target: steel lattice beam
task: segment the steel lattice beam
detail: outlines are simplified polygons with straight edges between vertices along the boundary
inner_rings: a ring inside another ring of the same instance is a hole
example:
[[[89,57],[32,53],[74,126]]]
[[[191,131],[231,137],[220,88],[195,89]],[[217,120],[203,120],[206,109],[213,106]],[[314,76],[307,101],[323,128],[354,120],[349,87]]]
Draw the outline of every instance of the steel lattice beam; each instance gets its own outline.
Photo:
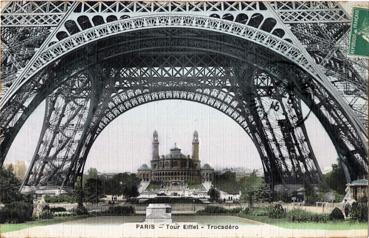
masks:
[[[152,101],[168,99],[179,99],[195,101],[216,108],[230,117],[244,129],[257,147],[264,169],[266,180],[271,184],[308,181],[315,183],[323,183],[321,173],[308,138],[301,109],[301,102],[305,103],[318,118],[327,131],[337,150],[353,177],[367,175],[367,128],[368,124],[367,107],[367,62],[347,57],[347,35],[350,25],[350,18],[337,2],[228,2],[224,1],[190,2],[55,1],[11,1],[1,12],[1,42],[4,49],[1,65],[2,79],[5,83],[6,91],[0,102],[0,159],[1,165],[16,135],[28,117],[44,99],[47,105],[43,130],[24,186],[71,187],[77,176],[81,175],[91,146],[103,129],[119,115],[135,107]]]

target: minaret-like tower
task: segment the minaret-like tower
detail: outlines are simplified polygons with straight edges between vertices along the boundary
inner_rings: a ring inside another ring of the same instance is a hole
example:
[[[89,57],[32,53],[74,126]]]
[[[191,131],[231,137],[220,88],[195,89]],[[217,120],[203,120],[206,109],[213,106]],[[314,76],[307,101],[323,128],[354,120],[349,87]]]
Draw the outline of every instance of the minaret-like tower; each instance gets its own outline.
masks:
[[[156,130],[153,133],[152,151],[152,160],[160,159],[159,158],[159,145],[158,134]]]
[[[192,145],[192,159],[195,160],[199,160],[199,145],[198,132],[196,131],[194,131]]]

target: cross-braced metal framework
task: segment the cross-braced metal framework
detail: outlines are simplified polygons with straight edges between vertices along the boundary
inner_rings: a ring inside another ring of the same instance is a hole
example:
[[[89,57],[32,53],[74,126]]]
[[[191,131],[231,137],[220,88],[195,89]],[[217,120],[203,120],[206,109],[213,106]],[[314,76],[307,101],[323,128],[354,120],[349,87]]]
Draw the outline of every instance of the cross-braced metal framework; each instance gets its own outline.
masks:
[[[263,166],[266,181],[272,185],[310,182],[316,184],[323,184],[322,175],[305,127],[305,121],[310,113],[314,113],[324,127],[353,179],[367,175],[367,62],[347,57],[347,34],[351,20],[337,2],[187,2],[55,1],[12,1],[4,9],[1,16],[1,41],[4,50],[2,60],[2,78],[6,91],[0,102],[0,165],[4,161],[15,136],[34,109],[44,101],[46,105],[43,127],[31,165],[22,186],[23,191],[54,188],[63,189],[72,188],[78,176],[82,175],[88,154],[95,140],[109,123],[130,109],[153,101],[173,99],[194,101],[215,108],[233,119],[248,134],[258,150]],[[308,114],[302,112],[302,103],[309,108]]]

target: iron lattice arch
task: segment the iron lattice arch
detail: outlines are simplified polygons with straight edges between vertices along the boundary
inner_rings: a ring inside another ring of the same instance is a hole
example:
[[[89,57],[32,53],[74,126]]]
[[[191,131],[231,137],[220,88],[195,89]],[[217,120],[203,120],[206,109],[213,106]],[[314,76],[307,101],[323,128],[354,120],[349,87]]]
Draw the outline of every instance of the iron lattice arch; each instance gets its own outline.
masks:
[[[309,182],[319,184],[324,182],[305,127],[302,104],[307,105],[324,126],[345,166],[351,179],[367,175],[367,120],[366,71],[362,61],[345,58],[345,52],[335,47],[337,42],[345,41],[350,20],[338,3],[284,2],[198,2],[165,3],[153,2],[14,2],[8,3],[2,14],[2,42],[5,46],[5,56],[2,62],[5,86],[9,88],[0,102],[0,160],[2,164],[16,135],[28,117],[39,104],[46,102],[44,121],[39,141],[23,186],[24,191],[47,188],[72,188],[77,177],[81,175],[90,149],[98,136],[111,121],[132,108],[154,101],[172,99],[189,100],[207,105],[224,113],[235,121],[248,134],[258,150],[262,162],[266,180],[272,185]]]

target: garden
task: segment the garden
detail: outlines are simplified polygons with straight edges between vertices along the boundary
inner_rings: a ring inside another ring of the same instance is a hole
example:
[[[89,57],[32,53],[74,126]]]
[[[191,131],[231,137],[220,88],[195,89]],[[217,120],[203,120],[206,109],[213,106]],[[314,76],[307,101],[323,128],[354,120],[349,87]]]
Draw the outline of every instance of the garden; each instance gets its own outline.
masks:
[[[327,214],[324,214],[309,212],[302,209],[292,209],[288,211],[280,204],[278,204],[262,207],[225,209],[226,208],[215,206],[209,206],[204,209],[197,212],[197,215],[232,215],[244,218],[285,228],[296,229],[319,229],[334,230],[357,229],[368,229],[368,207],[362,203],[353,203],[353,204],[349,211],[345,214],[337,207],[333,209],[331,213]]]

